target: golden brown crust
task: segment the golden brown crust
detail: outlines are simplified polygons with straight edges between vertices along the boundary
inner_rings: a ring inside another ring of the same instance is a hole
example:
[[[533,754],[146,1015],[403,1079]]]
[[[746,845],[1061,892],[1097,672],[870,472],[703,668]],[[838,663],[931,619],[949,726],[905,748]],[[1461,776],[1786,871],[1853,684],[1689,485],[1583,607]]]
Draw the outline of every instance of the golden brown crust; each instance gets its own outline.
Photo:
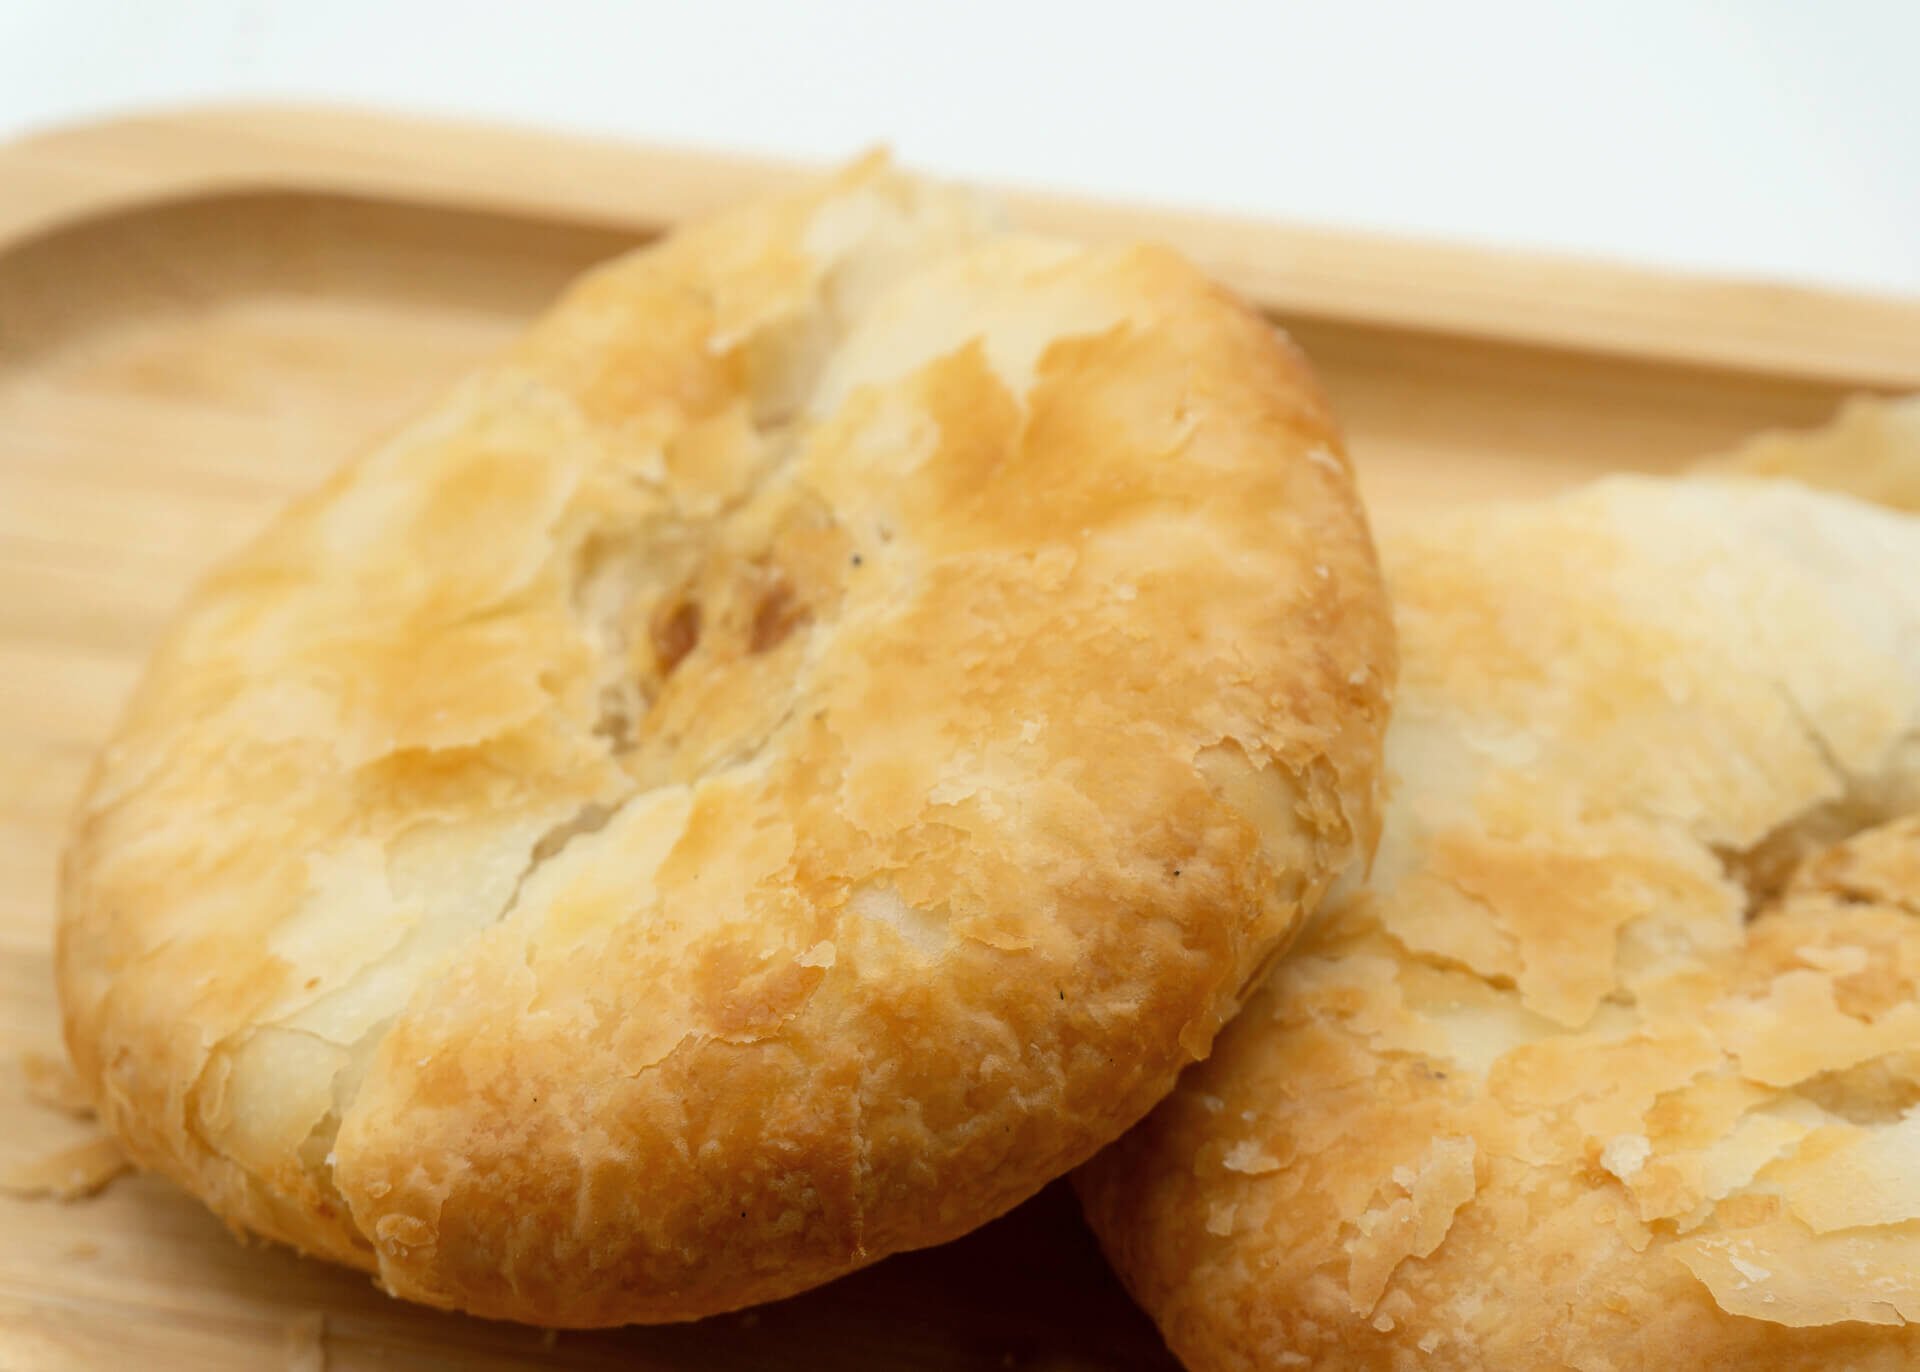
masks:
[[[558,1326],[688,1318],[797,1290],[890,1252],[962,1233],[1077,1163],[1148,1109],[1212,1036],[1330,878],[1370,844],[1392,636],[1367,534],[1328,413],[1301,361],[1262,321],[1161,250],[1087,250],[993,231],[972,201],[866,164],[820,190],[720,218],[589,275],[512,352],[301,504],[201,588],[159,654],[80,807],[65,873],[60,971],[70,1047],[133,1156],[178,1178],[234,1223],[371,1268],[402,1296]]]
[[[1165,1104],[1077,1175],[1087,1214],[1125,1280],[1196,1372],[1274,1367],[1471,1369],[1896,1368],[1920,1355],[1920,1072],[1920,522],[1782,482],[1613,480],[1552,503],[1449,515],[1384,547],[1404,666],[1387,751],[1390,801],[1371,878],[1337,902]]]

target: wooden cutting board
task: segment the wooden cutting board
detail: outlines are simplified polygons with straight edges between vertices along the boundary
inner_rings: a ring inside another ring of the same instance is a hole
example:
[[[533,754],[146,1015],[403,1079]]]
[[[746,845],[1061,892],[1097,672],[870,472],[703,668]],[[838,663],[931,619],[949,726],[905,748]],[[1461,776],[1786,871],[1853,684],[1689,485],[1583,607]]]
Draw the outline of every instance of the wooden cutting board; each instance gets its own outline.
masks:
[[[576,271],[687,216],[796,175],[767,164],[365,114],[279,109],[224,109],[111,122],[0,147],[0,1167],[82,1138],[87,1127],[27,1100],[20,1054],[60,1051],[49,959],[54,874],[63,815],[164,617],[195,576],[299,491],[506,339]],[[1403,520],[1441,500],[1555,489],[1608,469],[1664,470],[1765,427],[1818,423],[1851,391],[1920,389],[1920,303],[1713,281],[1011,194],[1023,222],[1092,238],[1145,235],[1173,242],[1275,314],[1313,355],[1341,411],[1378,520]],[[0,1369],[313,1367],[355,1368],[1167,1368],[1169,1356],[1102,1266],[1061,1184],[959,1244],[896,1258],[807,1296],[695,1326],[560,1336],[410,1308],[381,1296],[363,1276],[235,1240],[195,1203],[154,1178],[126,1178],[75,1204],[0,1198]]]

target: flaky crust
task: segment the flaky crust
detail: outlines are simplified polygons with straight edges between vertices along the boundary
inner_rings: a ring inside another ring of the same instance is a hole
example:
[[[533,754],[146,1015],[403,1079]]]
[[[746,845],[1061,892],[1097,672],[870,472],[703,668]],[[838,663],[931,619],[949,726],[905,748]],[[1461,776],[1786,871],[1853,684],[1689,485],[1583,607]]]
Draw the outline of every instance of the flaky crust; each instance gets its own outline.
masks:
[[[1920,399],[1920,395],[1895,399],[1861,396],[1847,402],[1833,421],[1816,430],[1772,432],[1758,435],[1732,451],[1700,463],[1700,470],[1710,474],[1738,474],[1789,478],[1824,489],[1840,491],[1911,513],[1920,513]]]
[[[1367,534],[1333,425],[1303,362],[1264,322],[1163,250],[1090,250],[996,231],[975,201],[866,163],[817,190],[722,217],[590,274],[508,354],[300,504],[198,590],[153,663],[79,810],[65,871],[59,975],[72,1054],[134,1158],[177,1178],[233,1223],[372,1270],[400,1296],[556,1326],[689,1318],[792,1292],[896,1250],[951,1238],[1019,1201],[1140,1117],[1211,1038],[1329,880],[1371,843],[1392,633]]]
[[[1077,1177],[1088,1216],[1125,1280],[1193,1369],[1904,1369],[1920,1352],[1920,876],[1920,521],[1786,483],[1703,479],[1611,481],[1549,504],[1453,514],[1385,546],[1404,668],[1387,750],[1390,801],[1372,877],[1333,905],[1167,1102]]]

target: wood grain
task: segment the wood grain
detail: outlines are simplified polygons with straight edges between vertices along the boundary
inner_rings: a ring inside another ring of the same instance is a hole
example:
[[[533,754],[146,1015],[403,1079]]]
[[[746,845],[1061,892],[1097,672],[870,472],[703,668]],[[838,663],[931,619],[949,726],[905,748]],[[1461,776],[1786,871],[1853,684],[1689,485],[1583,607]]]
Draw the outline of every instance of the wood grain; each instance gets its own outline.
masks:
[[[19,1053],[59,1050],[48,963],[53,883],[64,812],[166,615],[194,579],[273,510],[504,341],[576,271],[686,215],[793,174],[762,165],[360,115],[268,110],[165,116],[52,135],[0,152],[0,1165],[74,1142],[85,1126],[26,1102]],[[1409,520],[1438,501],[1552,489],[1613,468],[1659,470],[1767,426],[1818,422],[1855,388],[1920,388],[1920,304],[1684,281],[1595,267],[1019,197],[1024,218],[1097,236],[1144,231],[1187,247],[1281,317],[1315,358],[1343,415],[1380,520]],[[71,1206],[0,1199],[0,1369],[280,1367],[295,1320],[323,1311],[330,1368],[1167,1368],[1166,1352],[1105,1271],[1061,1186],[957,1245],[898,1258],[794,1301],[690,1327],[562,1337],[416,1310],[381,1297],[361,1276],[234,1241],[196,1203],[147,1177]]]

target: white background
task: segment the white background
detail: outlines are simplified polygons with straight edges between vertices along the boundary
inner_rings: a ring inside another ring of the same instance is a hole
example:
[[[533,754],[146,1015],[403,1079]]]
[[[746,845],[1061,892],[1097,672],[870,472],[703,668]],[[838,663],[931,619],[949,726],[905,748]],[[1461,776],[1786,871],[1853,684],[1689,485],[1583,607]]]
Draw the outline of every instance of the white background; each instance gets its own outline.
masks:
[[[335,101],[475,116],[650,140],[834,159],[884,138],[908,160],[942,172],[1419,235],[1560,250],[1743,276],[1834,283],[1920,294],[1920,0],[1588,0],[1228,4],[1126,0],[1071,5],[995,0],[935,5],[903,0],[611,4],[574,0],[299,0],[0,0],[0,136],[131,108],[235,97]]]

